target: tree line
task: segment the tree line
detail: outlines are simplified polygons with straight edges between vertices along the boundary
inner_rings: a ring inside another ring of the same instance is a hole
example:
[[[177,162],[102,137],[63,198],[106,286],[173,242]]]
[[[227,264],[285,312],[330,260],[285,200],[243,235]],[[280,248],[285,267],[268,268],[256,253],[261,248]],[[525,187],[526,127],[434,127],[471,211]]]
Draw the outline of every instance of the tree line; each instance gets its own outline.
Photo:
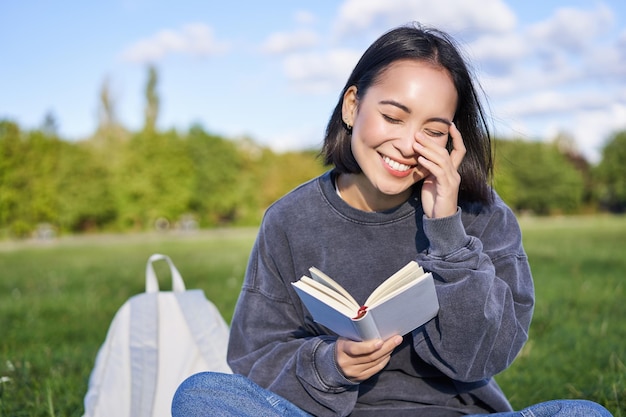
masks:
[[[227,138],[209,133],[200,125],[191,126],[186,132],[156,129],[160,104],[157,89],[158,73],[150,67],[145,92],[145,116],[143,128],[135,133],[118,124],[106,81],[100,95],[100,117],[98,129],[88,139],[71,142],[58,136],[53,117],[48,115],[39,129],[23,129],[12,120],[0,120],[0,238],[32,236],[43,229],[61,233],[109,231],[139,231],[157,228],[162,229],[208,228],[223,225],[258,225],[265,209],[274,201],[294,187],[326,170],[315,150],[279,153],[256,143],[250,138]],[[606,211],[623,212],[626,208],[626,130],[608,138],[599,163],[594,166],[576,151],[572,140],[562,136],[550,142],[496,139],[494,188],[515,211],[543,215]]]

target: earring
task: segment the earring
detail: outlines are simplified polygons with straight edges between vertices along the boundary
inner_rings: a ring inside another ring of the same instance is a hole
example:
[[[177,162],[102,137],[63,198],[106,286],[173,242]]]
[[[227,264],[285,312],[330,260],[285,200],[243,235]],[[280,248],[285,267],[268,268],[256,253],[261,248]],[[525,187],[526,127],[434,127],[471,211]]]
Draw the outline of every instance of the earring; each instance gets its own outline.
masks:
[[[348,131],[351,131],[352,130],[352,126],[350,124],[347,120],[344,120],[344,123]]]

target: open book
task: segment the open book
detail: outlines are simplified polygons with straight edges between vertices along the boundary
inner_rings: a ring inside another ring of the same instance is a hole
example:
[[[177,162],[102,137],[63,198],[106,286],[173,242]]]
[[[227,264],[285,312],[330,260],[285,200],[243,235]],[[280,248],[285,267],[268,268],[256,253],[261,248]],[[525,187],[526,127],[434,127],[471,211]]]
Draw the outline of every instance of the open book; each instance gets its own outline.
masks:
[[[425,272],[415,261],[411,262],[387,279],[373,291],[363,306],[359,305],[349,293],[331,278],[315,267],[308,269],[312,277],[304,276],[292,283],[297,293],[315,321],[342,336],[356,341],[368,340],[377,338],[386,339],[396,334],[403,335],[422,325],[437,315],[439,306],[432,274]]]

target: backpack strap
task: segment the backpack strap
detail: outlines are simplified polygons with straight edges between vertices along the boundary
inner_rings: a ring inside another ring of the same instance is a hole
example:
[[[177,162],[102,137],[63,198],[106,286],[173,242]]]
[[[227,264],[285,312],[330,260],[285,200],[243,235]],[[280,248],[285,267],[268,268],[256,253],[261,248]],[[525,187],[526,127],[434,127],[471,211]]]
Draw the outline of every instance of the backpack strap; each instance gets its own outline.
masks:
[[[197,346],[206,362],[211,366],[211,371],[224,372],[230,372],[230,369],[226,363],[226,349],[228,341],[228,327],[217,309],[205,296],[203,290],[189,290],[184,293],[175,293],[180,308],[194,338]],[[207,326],[207,319],[212,317],[211,326]]]
[[[146,268],[146,292],[150,293],[159,291],[159,284],[154,270],[153,263],[159,260],[164,260],[169,264],[172,280],[172,290],[175,292],[182,292],[186,290],[184,282],[181,275],[171,260],[169,256],[161,254],[153,254],[148,260]]]
[[[148,417],[152,415],[153,399],[156,393],[156,388],[158,369],[158,293],[147,293],[130,298],[130,346],[131,380],[131,408],[130,415],[136,417]]]
[[[168,256],[155,253],[149,258],[146,269],[146,292],[130,298],[130,343],[131,375],[131,417],[152,417],[157,386],[159,358],[158,346],[159,308],[158,302],[159,290],[158,281],[152,263],[158,260],[168,261],[172,277],[172,286],[174,295],[199,349],[206,362],[211,365],[213,371],[231,372],[226,363],[226,347],[228,335],[228,327],[216,307],[206,299],[203,290],[186,290],[182,277]],[[207,326],[207,318],[214,318],[211,326]]]
[[[146,268],[146,293],[130,298],[130,348],[131,370],[131,417],[151,417],[153,410],[153,400],[156,393],[156,387],[158,376],[158,362],[159,358],[158,345],[158,333],[159,311],[158,302],[159,284],[154,270],[153,263],[159,260],[164,260],[169,264],[172,280],[172,289],[177,294],[183,294],[186,288],[183,280],[179,272],[169,257],[161,254],[153,254],[148,260]]]

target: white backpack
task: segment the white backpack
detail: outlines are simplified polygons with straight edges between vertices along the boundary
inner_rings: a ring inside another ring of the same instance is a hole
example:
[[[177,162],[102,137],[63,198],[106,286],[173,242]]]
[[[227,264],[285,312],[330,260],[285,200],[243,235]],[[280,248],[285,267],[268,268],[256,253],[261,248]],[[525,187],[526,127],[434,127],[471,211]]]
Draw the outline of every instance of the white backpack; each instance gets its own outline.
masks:
[[[110,326],[106,338],[97,355],[94,368],[90,376],[88,391],[84,399],[85,411],[84,417],[161,417],[171,416],[171,402],[176,389],[181,382],[192,374],[203,371],[231,373],[226,358],[229,328],[217,309],[205,296],[203,290],[186,290],[182,277],[168,256],[156,254],[149,258],[146,269],[146,292],[132,297],[118,310]],[[169,265],[172,278],[172,291],[160,291],[152,263],[158,260],[165,260]]]

